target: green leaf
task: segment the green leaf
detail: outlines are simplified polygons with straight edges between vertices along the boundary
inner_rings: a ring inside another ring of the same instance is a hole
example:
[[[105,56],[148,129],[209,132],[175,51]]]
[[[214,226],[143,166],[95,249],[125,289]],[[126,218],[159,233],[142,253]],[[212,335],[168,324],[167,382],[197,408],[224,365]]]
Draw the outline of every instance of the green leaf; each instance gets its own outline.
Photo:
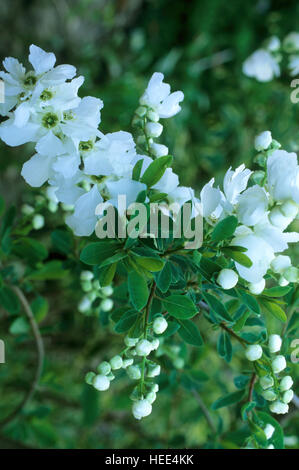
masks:
[[[165,199],[168,195],[167,193],[163,193],[159,192],[159,193],[152,194],[149,199],[151,203],[158,202],[159,202]]]
[[[181,326],[178,322],[170,320],[169,322],[168,320],[168,326],[166,330],[159,336],[164,337],[169,337],[173,335],[179,330]]]
[[[22,317],[19,317],[15,319],[10,326],[9,331],[11,334],[16,335],[29,333],[27,332],[30,331],[30,326],[26,318]]]
[[[26,279],[43,281],[47,280],[51,280],[60,279],[64,277],[68,274],[68,272],[63,266],[62,262],[57,260],[53,260],[46,263],[39,269],[36,270],[32,272],[28,275],[27,274]]]
[[[181,327],[178,332],[182,339],[187,343],[197,347],[202,346],[203,342],[202,338],[198,329],[196,325],[190,320],[180,320]]]
[[[285,322],[287,321],[287,317],[285,312],[284,311],[278,304],[273,301],[268,300],[264,299],[261,299],[261,305],[271,314],[276,318],[283,322]]]
[[[98,242],[94,242],[87,245],[82,251],[80,256],[80,260],[84,263],[88,265],[96,265],[100,264],[105,260],[113,255],[114,255],[115,251],[120,248],[120,244],[115,241],[100,241]]]
[[[115,332],[120,333],[124,333],[128,331],[135,323],[137,319],[140,314],[135,310],[129,310],[122,315],[120,319],[116,324],[114,327]]]
[[[226,239],[232,237],[237,227],[238,223],[238,219],[234,216],[229,216],[219,222],[218,223],[215,227],[212,233],[212,240],[215,242],[219,242]]]
[[[53,231],[51,235],[51,238],[53,246],[60,252],[64,254],[68,254],[72,252],[73,248],[73,240],[72,236],[69,232],[65,230],[61,230],[57,229],[57,230]]]
[[[21,238],[15,243],[13,248],[13,252],[20,257],[26,259],[30,264],[34,264],[39,261],[42,261],[48,257],[48,252],[46,248],[39,242],[31,238]]]
[[[154,272],[161,271],[164,265],[164,261],[162,259],[154,257],[144,257],[134,256],[134,259],[136,263],[151,272]]]
[[[162,303],[164,307],[172,317],[179,319],[188,319],[193,317],[198,311],[195,305],[192,300],[188,297],[183,295],[173,294],[163,299]]]
[[[156,275],[156,280],[157,286],[162,293],[166,293],[168,290],[170,286],[172,279],[172,273],[170,263],[167,261],[164,266],[162,270]]]
[[[132,174],[132,179],[136,181],[139,181],[142,168],[144,160],[145,159],[141,159],[137,161],[133,169]]]
[[[100,285],[103,287],[110,285],[112,282],[116,271],[117,263],[115,263],[101,269],[99,273],[99,277]]]
[[[217,350],[220,356],[220,357],[224,358],[226,362],[230,362],[232,358],[232,346],[230,338],[227,332],[223,331],[224,332],[221,332],[218,338],[217,345]]]
[[[252,311],[258,315],[260,315],[260,308],[256,298],[246,292],[242,291],[244,290],[239,290],[238,292],[240,295],[245,305]]]
[[[44,298],[40,296],[38,296],[31,304],[31,308],[34,315],[36,322],[40,322],[45,318],[48,313],[49,307],[48,301]]]
[[[262,295],[264,295],[268,297],[281,297],[286,295],[291,291],[292,287],[288,286],[276,286],[278,287],[274,287],[267,289],[265,289],[262,293]]]
[[[275,429],[275,430],[270,440],[273,444],[276,449],[284,449],[284,434],[282,429],[279,423],[272,416],[267,413],[259,411],[257,413],[258,418],[263,422],[263,428],[264,426],[265,428],[266,424],[271,424]]]
[[[222,248],[223,253],[241,265],[246,267],[249,268],[251,267],[253,263],[252,262],[248,256],[238,250],[236,251],[235,251],[232,246],[231,248],[225,247],[226,248]]]
[[[117,252],[119,253],[115,253],[112,257],[110,257],[104,261],[100,264],[100,268],[102,268],[118,262],[123,259],[127,257],[127,253],[125,252]]]
[[[129,292],[130,300],[132,304],[138,311],[142,310],[145,306],[147,302],[149,296],[149,292],[147,284],[145,278],[136,272],[129,272],[128,279],[128,288]]]
[[[160,180],[164,173],[167,168],[171,166],[172,162],[172,156],[168,155],[158,158],[151,163],[144,173],[140,181],[150,187],[154,185]]]
[[[5,210],[5,203],[4,199],[0,194],[0,217],[2,216]]]
[[[2,305],[5,310],[6,310],[10,313],[15,314],[19,312],[20,308],[20,304],[18,298],[15,294],[9,287],[5,286],[0,289],[0,305]]]
[[[241,409],[241,415],[243,420],[246,421],[248,417],[248,413],[249,413],[256,407],[257,403],[255,401],[251,401],[244,404]]]
[[[211,406],[212,409],[215,410],[240,402],[243,398],[245,394],[244,390],[240,390],[226,395],[216,400]]]
[[[226,308],[223,303],[218,300],[215,296],[206,292],[202,295],[210,307],[213,312],[222,320],[230,322],[234,322],[232,318],[229,314]]]

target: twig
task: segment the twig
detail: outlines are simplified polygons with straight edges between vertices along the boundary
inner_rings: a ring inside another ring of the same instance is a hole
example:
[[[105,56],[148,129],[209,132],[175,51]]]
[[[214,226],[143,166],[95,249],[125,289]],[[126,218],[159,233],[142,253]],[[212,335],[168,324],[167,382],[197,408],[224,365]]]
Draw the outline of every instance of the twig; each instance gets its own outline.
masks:
[[[203,414],[205,418],[213,433],[217,434],[217,430],[214,423],[212,418],[208,410],[197,391],[194,389],[192,389],[192,392]]]
[[[249,388],[248,398],[248,402],[251,402],[252,401],[252,397],[254,388],[254,385],[256,381],[257,377],[255,373],[253,373],[251,377]]]
[[[32,398],[38,385],[41,375],[43,366],[44,358],[44,347],[43,342],[38,326],[36,322],[30,306],[26,298],[21,290],[16,286],[11,286],[11,288],[15,293],[19,299],[23,307],[31,326],[32,330],[35,340],[37,348],[37,365],[35,374],[34,379],[32,383],[30,388],[21,402],[13,412],[0,422],[0,426],[2,427],[12,421],[27,404]]]

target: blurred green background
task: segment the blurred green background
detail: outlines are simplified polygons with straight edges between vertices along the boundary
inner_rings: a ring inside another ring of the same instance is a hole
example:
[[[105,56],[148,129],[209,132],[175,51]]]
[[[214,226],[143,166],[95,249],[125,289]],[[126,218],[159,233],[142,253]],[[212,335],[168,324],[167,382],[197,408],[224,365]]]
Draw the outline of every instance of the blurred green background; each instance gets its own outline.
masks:
[[[182,113],[165,123],[165,131],[161,140],[175,157],[175,169],[180,175],[181,183],[199,189],[213,176],[220,182],[226,169],[244,162],[250,166],[254,156],[253,139],[256,134],[268,128],[287,150],[299,150],[298,107],[290,102],[290,77],[283,71],[281,78],[270,84],[261,84],[242,75],[242,62],[270,35],[282,37],[298,27],[299,5],[297,1],[276,0],[240,1],[209,0],[203,1],[143,0],[0,0],[0,57],[15,56],[27,66],[28,47],[32,43],[56,54],[58,63],[72,63],[85,78],[80,96],[91,94],[104,100],[101,131],[130,130],[131,118],[149,78],[154,71],[162,71],[173,90],[182,89],[185,94]],[[108,392],[100,394],[84,384],[83,375],[101,360],[118,352],[122,339],[110,332],[104,318],[87,318],[77,312],[77,304],[82,294],[78,283],[67,279],[60,283],[44,283],[43,292],[49,302],[49,313],[42,324],[47,356],[42,383],[33,401],[18,420],[11,423],[0,436],[0,447],[102,448],[191,447],[212,446],[208,428],[196,398],[186,388],[177,386],[176,375],[161,377],[165,382],[151,416],[141,423],[134,421],[130,414],[129,385],[125,379],[116,382]],[[1,392],[0,409],[4,414],[20,400],[30,381],[34,370],[35,350],[30,337],[8,335],[9,319],[1,317],[1,337],[6,340],[9,361],[0,367]],[[233,379],[247,364],[236,357],[230,367],[214,353],[217,336],[210,327],[202,332],[208,344],[203,348],[186,352],[194,368],[211,373],[208,381],[203,377],[198,390],[207,407],[225,391],[234,391]],[[31,201],[32,192],[20,175],[20,167],[30,154],[32,147],[8,148],[0,141],[0,191],[8,202],[19,205]],[[238,417],[238,411],[230,408],[214,415],[215,423],[223,428],[223,442],[229,447],[241,445],[246,434]],[[294,413],[282,418],[287,425],[287,436],[296,434]]]

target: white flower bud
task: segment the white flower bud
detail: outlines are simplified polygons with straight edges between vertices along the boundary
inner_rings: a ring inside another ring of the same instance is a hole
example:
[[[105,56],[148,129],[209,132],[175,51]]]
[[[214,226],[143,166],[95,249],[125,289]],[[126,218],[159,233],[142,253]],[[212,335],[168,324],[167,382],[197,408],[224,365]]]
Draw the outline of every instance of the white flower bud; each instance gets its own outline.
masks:
[[[97,296],[96,292],[92,291],[88,293],[87,292],[87,297],[92,303],[97,297]]]
[[[111,365],[106,361],[101,362],[97,368],[97,369],[100,375],[108,375],[111,371]]]
[[[105,312],[111,311],[111,308],[112,310],[114,304],[112,300],[109,298],[107,298],[102,301],[100,305],[101,310]]]
[[[110,363],[112,370],[117,370],[121,368],[122,368],[123,362],[121,356],[117,355],[110,359]]]
[[[155,377],[159,375],[160,375],[161,369],[160,365],[156,364],[149,364],[148,367],[147,376],[151,378]]]
[[[274,426],[268,423],[265,428],[264,431],[265,434],[267,439],[270,440],[275,430]]]
[[[269,38],[266,43],[266,48],[270,51],[277,51],[280,47],[281,43],[279,38],[277,36],[273,36]]]
[[[160,157],[168,155],[169,150],[168,150],[167,146],[166,146],[162,144],[152,143],[150,147],[151,150],[155,157]]]
[[[272,225],[273,225],[283,231],[285,230],[292,221],[292,218],[286,217],[284,216],[280,210],[280,208],[276,206],[270,211],[269,215],[269,219]]]
[[[258,295],[262,293],[265,287],[266,282],[265,279],[262,279],[262,280],[256,283],[250,283],[248,287],[250,292],[253,294]]]
[[[152,345],[148,340],[144,339],[143,339],[139,341],[136,346],[136,351],[137,355],[141,356],[145,356],[149,355],[152,350]]]
[[[124,338],[124,342],[127,347],[134,347],[137,343],[139,339],[140,338],[131,338],[127,336]]]
[[[272,390],[266,390],[262,392],[262,395],[264,399],[268,401],[272,401],[276,400],[277,396],[277,394]]]
[[[106,286],[101,289],[102,294],[108,297],[112,295],[113,293],[113,288],[110,286]]]
[[[134,360],[131,358],[126,358],[128,359],[124,359],[123,362],[123,368],[125,369],[133,364]]]
[[[157,122],[148,122],[145,126],[145,128],[147,136],[151,137],[156,138],[160,136],[163,130],[163,125]]]
[[[91,307],[91,303],[92,303],[87,296],[84,296],[81,300],[78,305],[78,308],[79,312],[84,313],[86,313]]]
[[[34,208],[31,206],[27,204],[24,204],[21,209],[22,213],[25,215],[32,215],[34,212]]]
[[[155,334],[161,334],[167,329],[168,325],[168,324],[165,318],[161,316],[160,316],[156,318],[153,323],[153,330]]]
[[[156,112],[150,109],[147,112],[147,116],[150,121],[157,122],[159,121],[159,114]]]
[[[270,131],[265,131],[256,136],[254,144],[257,151],[260,151],[268,149],[272,141],[272,136]]]
[[[285,270],[286,269],[291,266],[291,260],[289,256],[282,255],[278,255],[271,263],[271,266],[274,272],[280,274],[282,274]]]
[[[294,396],[294,394],[293,390],[289,389],[290,390],[285,391],[282,398],[283,402],[287,404],[291,402]]]
[[[101,289],[100,288],[100,284],[98,280],[94,280],[92,284],[94,289],[97,290]]]
[[[155,392],[152,391],[150,392],[146,395],[146,400],[151,404],[156,400],[156,396],[157,397]]]
[[[90,292],[92,289],[92,283],[89,281],[85,281],[81,283],[82,290],[85,292]]]
[[[218,284],[224,289],[229,289],[234,288],[238,281],[238,275],[231,269],[222,269],[219,273],[217,280]]]
[[[110,374],[107,375],[107,377],[109,380],[110,381],[114,380],[115,378],[115,377],[111,371]]]
[[[141,371],[139,366],[137,365],[130,365],[126,370],[127,373],[130,379],[135,380],[139,380],[141,377]]]
[[[273,353],[280,351],[282,343],[282,339],[279,335],[275,334],[273,334],[269,336],[269,341],[268,343],[270,352]]]
[[[33,218],[32,223],[34,229],[37,230],[38,230],[44,227],[45,223],[44,217],[40,214],[36,214]]]
[[[152,349],[153,351],[158,349],[158,348],[160,344],[160,343],[159,339],[155,338],[156,339],[153,339],[151,343]]]
[[[284,38],[283,45],[284,49],[288,52],[294,52],[298,50],[299,50],[299,33],[297,32],[291,32]]]
[[[273,413],[280,414],[284,414],[288,413],[289,407],[288,405],[280,401],[276,401],[270,405],[270,411]]]
[[[292,386],[293,385],[293,381],[291,376],[284,376],[280,382],[280,383],[279,387],[282,392],[285,391],[289,390]]]
[[[289,217],[293,219],[297,216],[299,209],[299,205],[294,202],[295,201],[289,200],[288,200],[281,205],[280,209],[283,215],[287,217]]]
[[[183,368],[185,364],[184,360],[182,358],[178,357],[179,358],[176,358],[173,362],[174,367],[178,369],[183,369]]]
[[[280,276],[278,283],[279,283],[279,286],[284,287],[288,285],[289,284],[289,280],[288,282],[283,276]]]
[[[137,419],[139,420],[151,414],[152,410],[152,406],[151,405],[146,399],[142,399],[133,403],[132,410],[133,416]]]
[[[80,280],[83,281],[91,281],[94,277],[94,276],[93,272],[86,270],[84,271],[82,271],[80,275]]]
[[[151,391],[155,393],[157,393],[159,390],[159,385],[157,384],[153,384],[151,388]]]
[[[280,355],[279,354],[272,362],[272,366],[274,373],[278,374],[280,372],[286,368],[286,360],[284,356]]]
[[[110,382],[108,378],[104,375],[96,375],[95,378],[94,376],[93,385],[97,390],[102,391],[108,390],[110,386]]]
[[[272,444],[271,444],[266,448],[269,449],[275,449],[274,445]]]
[[[299,278],[299,272],[298,268],[291,266],[284,271],[283,276],[287,281],[292,282],[297,282]]]
[[[273,386],[274,384],[274,379],[270,376],[264,376],[259,379],[259,382],[262,388],[265,390]]]
[[[147,108],[143,106],[141,106],[137,108],[136,113],[139,117],[143,117],[146,113],[147,112]]]
[[[252,345],[248,346],[245,352],[245,355],[248,360],[253,361],[260,359],[263,353],[262,347],[260,345],[254,344],[256,345]]]

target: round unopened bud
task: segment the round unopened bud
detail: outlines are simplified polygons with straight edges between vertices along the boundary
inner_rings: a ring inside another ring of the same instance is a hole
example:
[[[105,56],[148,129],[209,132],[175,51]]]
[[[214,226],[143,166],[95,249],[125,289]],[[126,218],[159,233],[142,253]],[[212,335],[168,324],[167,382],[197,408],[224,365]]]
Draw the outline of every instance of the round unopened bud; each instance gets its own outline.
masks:
[[[165,156],[168,155],[169,149],[168,151],[168,147],[162,144],[152,143],[150,147],[151,150],[154,156],[159,157]]]
[[[139,380],[141,377],[141,371],[139,366],[135,365],[130,365],[126,370],[127,373],[130,379],[135,380]]]
[[[167,329],[168,325],[168,324],[165,318],[161,316],[160,316],[156,318],[153,323],[153,330],[155,334],[161,334]]]
[[[86,270],[84,271],[82,271],[80,275],[80,280],[83,281],[91,281],[94,277],[94,276],[93,272]]]
[[[270,376],[264,376],[260,378],[259,381],[260,384],[263,389],[264,390],[265,390],[273,386],[274,384],[274,379]]]
[[[179,357],[177,358],[173,361],[173,363],[174,367],[178,369],[183,369],[185,363],[183,359]]]
[[[269,340],[268,345],[269,343],[269,349],[271,353],[275,353],[279,351],[280,351],[282,343],[282,339],[279,335],[275,334],[273,334],[269,336]]]
[[[93,383],[93,381],[96,375],[94,372],[88,372],[85,377],[85,382],[90,385],[94,384]]]
[[[100,307],[103,312],[107,312],[112,310],[114,304],[112,300],[108,298],[106,299],[105,299],[101,302]]]
[[[118,355],[117,355],[110,359],[110,363],[112,370],[116,370],[122,368],[123,362],[122,357]]]
[[[146,113],[147,112],[147,108],[143,106],[141,106],[137,108],[136,113],[139,117],[143,117]]]
[[[159,390],[159,385],[157,384],[153,384],[151,388],[151,391],[155,393],[157,393]]]
[[[123,360],[123,366],[121,366],[125,369],[133,364],[134,360],[132,358],[128,358]]]
[[[152,405],[146,399],[142,399],[133,403],[132,410],[133,415],[135,418],[139,420],[151,414],[152,410]]]
[[[82,290],[85,292],[89,292],[92,291],[92,283],[89,281],[85,281],[81,283]]]
[[[288,405],[280,401],[275,401],[274,403],[270,404],[270,408],[269,406],[271,412],[277,414],[284,414],[288,413],[289,407]]]
[[[111,371],[111,366],[108,361],[103,361],[102,364],[101,362],[97,368],[97,371],[102,375],[108,375]]]
[[[96,292],[92,291],[87,293],[87,297],[92,303],[97,297],[97,296]]]
[[[266,47],[269,51],[273,51],[273,52],[278,50],[279,49],[281,44],[280,40],[277,36],[273,36],[269,38],[266,43]]]
[[[291,260],[289,256],[282,255],[278,255],[271,263],[271,266],[274,272],[276,273],[283,274],[283,273],[287,268],[291,266]]]
[[[31,206],[27,204],[24,204],[21,209],[22,213],[25,215],[32,215],[34,212],[34,208]]]
[[[281,205],[280,209],[283,215],[287,217],[289,217],[293,219],[297,216],[299,209],[299,205],[294,202],[295,201],[289,200],[288,200]]]
[[[97,390],[102,391],[108,390],[110,386],[110,382],[108,378],[104,375],[96,375],[93,380],[93,385]]]
[[[115,377],[111,371],[107,376],[107,377],[109,380],[110,381],[114,380],[115,378]]]
[[[101,289],[102,294],[108,297],[112,295],[113,293],[113,288],[110,286],[106,286]]]
[[[266,282],[265,279],[262,279],[262,280],[256,283],[250,283],[248,287],[250,292],[253,294],[258,295],[262,293],[265,287]]]
[[[155,377],[159,375],[160,375],[161,369],[160,365],[156,364],[149,364],[148,367],[147,376],[151,378]]]
[[[156,393],[152,391],[150,392],[146,395],[146,399],[151,405],[156,399]]]
[[[270,211],[269,215],[269,219],[272,225],[282,230],[282,231],[286,229],[288,225],[292,222],[292,218],[291,218],[284,216],[280,210],[280,208],[276,206]]]
[[[246,358],[250,361],[255,361],[261,358],[261,357],[263,353],[262,347],[260,345],[254,344],[256,345],[252,345],[248,346],[245,352],[245,354]]]
[[[273,391],[275,390],[266,390],[262,392],[262,395],[264,399],[268,401],[272,401],[276,400],[277,396],[277,394]]]
[[[100,284],[98,280],[94,280],[92,284],[94,289],[97,290],[101,289],[100,288]]]
[[[145,126],[146,133],[148,137],[151,137],[156,138],[160,136],[163,130],[163,125],[157,122],[148,122]]]
[[[139,339],[140,338],[132,338],[127,336],[124,338],[124,342],[127,347],[134,347],[137,343]]]
[[[267,449],[275,449],[274,445],[273,444],[269,444],[267,447]]]
[[[299,271],[297,267],[291,266],[284,271],[283,276],[287,281],[292,282],[297,282],[299,278]]]
[[[92,303],[88,297],[86,296],[84,296],[81,300],[78,305],[78,308],[79,312],[84,313],[86,313],[91,307],[91,303]]]
[[[229,289],[234,288],[238,281],[238,275],[231,269],[222,269],[219,274],[217,278],[217,281],[220,286],[224,289]]]
[[[160,344],[160,343],[159,339],[155,338],[154,338],[151,343],[152,347],[152,349],[153,351],[158,349],[158,348]]]
[[[255,149],[258,151],[260,151],[268,149],[268,148],[272,142],[272,136],[270,131],[265,131],[256,136],[254,143]]]
[[[286,360],[284,356],[282,355],[278,355],[272,362],[272,366],[274,373],[278,374],[280,372],[286,368]]]
[[[144,339],[143,339],[139,341],[136,346],[136,351],[137,355],[141,356],[145,356],[149,355],[152,350],[152,345],[148,340]]]
[[[293,390],[290,389],[290,390],[285,391],[283,394],[282,401],[287,404],[291,402],[294,396],[294,394]]]
[[[278,283],[279,283],[279,286],[284,287],[288,285],[289,284],[289,280],[288,282],[283,276],[280,276]]]
[[[40,214],[35,214],[32,221],[33,228],[36,230],[38,230],[44,227],[45,223],[44,217]]]
[[[159,121],[159,114],[156,112],[150,109],[147,112],[147,117],[150,121],[157,122]]]
[[[284,376],[280,382],[280,383],[279,387],[282,392],[285,391],[289,390],[292,386],[293,385],[293,381],[291,376]]]
[[[275,430],[275,427],[272,425],[268,423],[265,428],[264,431],[265,435],[268,440],[271,439],[272,436]]]
[[[286,52],[290,53],[295,52],[299,50],[299,33],[297,32],[291,32],[284,38],[283,45],[283,46]]]

